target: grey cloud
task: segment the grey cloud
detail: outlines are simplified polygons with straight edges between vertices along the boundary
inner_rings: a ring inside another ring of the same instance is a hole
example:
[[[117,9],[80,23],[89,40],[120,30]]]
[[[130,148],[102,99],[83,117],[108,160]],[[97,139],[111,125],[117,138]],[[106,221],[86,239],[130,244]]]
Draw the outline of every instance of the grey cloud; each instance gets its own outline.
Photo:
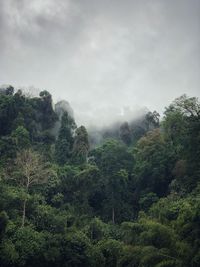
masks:
[[[109,122],[126,106],[130,106],[134,110],[136,106],[146,106],[151,109],[156,109],[160,112],[176,97],[184,93],[195,96],[199,96],[200,68],[200,56],[199,52],[200,42],[200,0],[143,0],[139,1],[133,0],[112,0],[108,1],[102,0],[39,0],[28,1],[24,0],[0,0],[0,83],[12,84],[16,86],[28,86],[33,85],[38,88],[50,90],[56,100],[65,99],[70,102],[80,123],[99,122]]]

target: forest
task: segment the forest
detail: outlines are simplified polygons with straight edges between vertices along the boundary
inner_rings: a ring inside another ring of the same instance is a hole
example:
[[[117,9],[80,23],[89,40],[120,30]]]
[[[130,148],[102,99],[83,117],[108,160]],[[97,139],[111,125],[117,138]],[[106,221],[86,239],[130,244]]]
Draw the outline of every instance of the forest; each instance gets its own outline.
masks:
[[[101,142],[97,142],[95,138],[85,126],[77,126],[72,112],[58,103],[54,105],[51,94],[45,90],[40,92],[38,97],[26,95],[22,90],[15,90],[11,85],[0,90],[0,266],[5,267],[119,267],[200,267],[200,103],[198,98],[185,95],[180,96],[164,109],[162,117],[155,111],[149,111],[139,118],[132,121],[125,121],[114,127],[101,132]]]

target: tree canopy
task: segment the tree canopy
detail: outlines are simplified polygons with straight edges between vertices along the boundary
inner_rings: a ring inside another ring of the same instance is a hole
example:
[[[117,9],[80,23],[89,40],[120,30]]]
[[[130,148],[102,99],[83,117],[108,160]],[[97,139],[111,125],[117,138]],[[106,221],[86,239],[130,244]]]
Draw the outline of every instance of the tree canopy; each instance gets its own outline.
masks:
[[[11,85],[0,92],[0,266],[9,267],[50,267],[79,267],[108,267],[196,267],[200,266],[200,150],[200,104],[197,98],[184,95],[174,100],[165,110],[162,119],[156,111],[148,111],[136,121],[123,122],[98,133],[100,137],[98,145],[92,141],[91,132],[84,126],[77,126],[68,102],[61,101],[54,107],[51,94],[44,89],[38,97],[25,96],[21,90],[15,91]]]

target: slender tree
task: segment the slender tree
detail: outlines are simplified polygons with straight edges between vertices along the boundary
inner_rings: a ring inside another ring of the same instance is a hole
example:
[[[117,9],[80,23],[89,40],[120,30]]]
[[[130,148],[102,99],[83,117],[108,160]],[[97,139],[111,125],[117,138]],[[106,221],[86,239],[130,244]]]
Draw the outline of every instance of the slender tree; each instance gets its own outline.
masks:
[[[15,162],[18,171],[17,180],[18,184],[26,191],[26,195],[23,201],[23,206],[22,223],[22,227],[24,227],[26,214],[27,194],[28,196],[31,187],[37,184],[39,184],[46,183],[50,174],[50,169],[46,166],[42,160],[41,156],[37,153],[30,149],[26,149],[21,151],[17,153],[17,156]]]

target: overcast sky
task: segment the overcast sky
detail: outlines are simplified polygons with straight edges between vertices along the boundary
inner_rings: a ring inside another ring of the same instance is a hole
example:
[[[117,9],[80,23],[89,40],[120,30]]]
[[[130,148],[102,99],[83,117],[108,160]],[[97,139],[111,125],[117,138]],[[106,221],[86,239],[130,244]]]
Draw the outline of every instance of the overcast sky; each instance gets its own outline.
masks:
[[[33,86],[40,89],[45,89],[52,93],[55,102],[62,99],[69,101],[73,108],[78,121],[82,123],[87,123],[89,119],[93,119],[94,123],[118,116],[122,110],[135,109],[139,106],[145,106],[151,110],[157,109],[160,113],[174,98],[184,93],[193,96],[200,97],[200,0],[0,0],[0,84],[11,84],[17,87],[26,87]]]

